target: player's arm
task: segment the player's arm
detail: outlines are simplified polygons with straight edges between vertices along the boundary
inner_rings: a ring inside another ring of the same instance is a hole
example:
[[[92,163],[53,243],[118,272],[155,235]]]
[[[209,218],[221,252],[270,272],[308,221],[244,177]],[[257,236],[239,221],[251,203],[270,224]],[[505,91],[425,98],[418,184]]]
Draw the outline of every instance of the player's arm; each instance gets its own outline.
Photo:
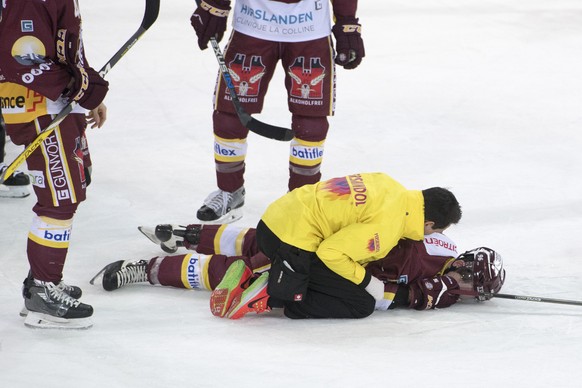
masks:
[[[393,303],[393,308],[400,307],[405,307],[418,310],[437,309],[448,307],[456,303],[459,299],[459,294],[453,293],[451,291],[459,290],[459,284],[453,277],[445,275],[438,275],[431,278],[420,279],[408,285],[403,285],[399,286],[397,291],[394,296]]]
[[[81,18],[75,6],[75,0],[68,0],[63,2],[64,6],[61,10],[57,26],[56,54],[58,61],[68,72],[70,76],[70,80],[63,92],[64,96],[93,112],[91,118],[96,126],[101,126],[105,118],[105,114],[102,102],[108,90],[108,83],[89,64],[85,56],[85,52],[81,34]]]

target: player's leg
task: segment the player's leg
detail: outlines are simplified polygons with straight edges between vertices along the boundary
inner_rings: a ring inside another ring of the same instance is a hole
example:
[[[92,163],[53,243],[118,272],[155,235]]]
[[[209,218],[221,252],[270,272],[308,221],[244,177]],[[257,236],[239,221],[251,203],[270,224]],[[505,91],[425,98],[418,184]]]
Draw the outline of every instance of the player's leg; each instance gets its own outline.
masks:
[[[219,73],[215,93],[215,101],[213,117],[215,166],[218,190],[211,193],[206,199],[203,206],[197,211],[197,216],[201,221],[220,223],[234,221],[242,216],[241,208],[244,204],[245,191],[244,184],[245,161],[247,150],[247,141],[248,129],[241,124],[233,105],[227,86]],[[279,57],[278,47],[276,43],[262,40],[234,32],[231,36],[224,54],[226,64],[229,68],[232,80],[239,99],[247,113],[258,113],[262,111],[265,94]]]
[[[34,178],[34,190],[37,197],[37,202],[33,209],[35,215],[28,235],[27,252],[30,268],[30,276],[25,279],[23,293],[26,308],[29,312],[25,321],[27,326],[86,328],[92,325],[89,318],[93,312],[92,306],[80,302],[75,296],[80,295],[80,289],[76,292],[62,282],[63,270],[67,255],[74,217],[78,204],[85,199],[86,183],[84,155],[88,153],[87,145],[83,135],[85,127],[85,117],[81,114],[71,114],[61,124],[27,160],[29,172]],[[28,124],[7,127],[10,134],[14,128],[16,135],[12,137],[16,144],[28,144],[36,135],[38,130],[47,126],[51,120],[51,116],[43,116]]]
[[[335,69],[333,59],[333,49],[329,38],[322,38],[313,41],[289,43],[283,44],[282,61],[286,73],[285,83],[288,93],[288,103],[289,109],[292,114],[292,128],[295,132],[295,136],[290,145],[289,168],[289,190],[305,185],[318,182],[321,177],[320,169],[323,158],[325,140],[327,136],[329,126],[327,116],[333,115],[335,99]]]

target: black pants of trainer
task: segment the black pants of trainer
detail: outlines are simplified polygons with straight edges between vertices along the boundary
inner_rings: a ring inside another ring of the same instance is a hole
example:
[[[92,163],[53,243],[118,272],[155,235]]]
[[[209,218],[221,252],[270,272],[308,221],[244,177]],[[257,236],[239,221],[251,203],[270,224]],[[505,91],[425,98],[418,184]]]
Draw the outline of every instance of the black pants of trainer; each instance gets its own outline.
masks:
[[[310,261],[308,287],[302,302],[270,300],[268,304],[272,307],[284,307],[284,312],[287,317],[294,319],[319,318],[363,318],[371,315],[374,310],[375,304],[374,298],[363,288],[346,279],[332,271],[320,260],[314,252],[306,252]],[[277,252],[284,244],[261,220],[256,229],[256,236],[259,249],[269,258],[278,257]]]

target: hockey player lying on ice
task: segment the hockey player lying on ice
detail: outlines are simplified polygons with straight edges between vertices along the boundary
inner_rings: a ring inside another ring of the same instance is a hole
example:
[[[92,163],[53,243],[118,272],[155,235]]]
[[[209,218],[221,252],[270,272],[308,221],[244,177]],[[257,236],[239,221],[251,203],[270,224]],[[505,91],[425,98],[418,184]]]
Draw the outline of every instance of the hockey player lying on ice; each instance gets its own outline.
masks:
[[[214,290],[211,297],[211,311],[214,315],[234,319],[240,318],[249,312],[261,313],[281,306],[286,316],[293,319],[310,318],[360,318],[367,316],[357,311],[346,311],[341,299],[330,297],[326,304],[318,306],[314,315],[313,306],[309,306],[310,315],[305,313],[311,293],[322,293],[319,289],[309,288],[302,301],[281,303],[268,295],[266,278],[271,262],[265,255],[258,251],[255,229],[229,225],[205,225],[193,224],[186,227],[160,225],[156,226],[156,234],[166,250],[182,246],[195,252],[185,254],[155,257],[148,260],[131,260],[114,262],[103,268],[103,288],[110,291],[132,283],[148,282],[152,284],[182,288]],[[375,310],[385,310],[397,308],[410,308],[421,310],[448,307],[458,301],[462,292],[469,296],[464,299],[481,299],[478,294],[499,292],[504,282],[505,276],[501,256],[489,248],[477,248],[466,252],[457,257],[456,244],[440,232],[425,236],[424,241],[401,240],[384,259],[366,264],[366,270],[384,282],[384,299],[376,302]]]

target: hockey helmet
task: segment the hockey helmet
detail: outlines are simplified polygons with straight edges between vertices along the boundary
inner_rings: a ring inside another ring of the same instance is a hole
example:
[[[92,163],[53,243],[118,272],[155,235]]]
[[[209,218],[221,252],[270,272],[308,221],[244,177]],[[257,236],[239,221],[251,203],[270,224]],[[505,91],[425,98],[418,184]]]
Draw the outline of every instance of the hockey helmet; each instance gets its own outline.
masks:
[[[480,247],[465,252],[456,258],[448,269],[457,271],[465,281],[472,280],[473,290],[479,294],[475,297],[480,301],[491,299],[484,294],[494,294],[500,292],[505,280],[505,271],[503,267],[503,260],[500,254],[489,248],[485,247]]]

